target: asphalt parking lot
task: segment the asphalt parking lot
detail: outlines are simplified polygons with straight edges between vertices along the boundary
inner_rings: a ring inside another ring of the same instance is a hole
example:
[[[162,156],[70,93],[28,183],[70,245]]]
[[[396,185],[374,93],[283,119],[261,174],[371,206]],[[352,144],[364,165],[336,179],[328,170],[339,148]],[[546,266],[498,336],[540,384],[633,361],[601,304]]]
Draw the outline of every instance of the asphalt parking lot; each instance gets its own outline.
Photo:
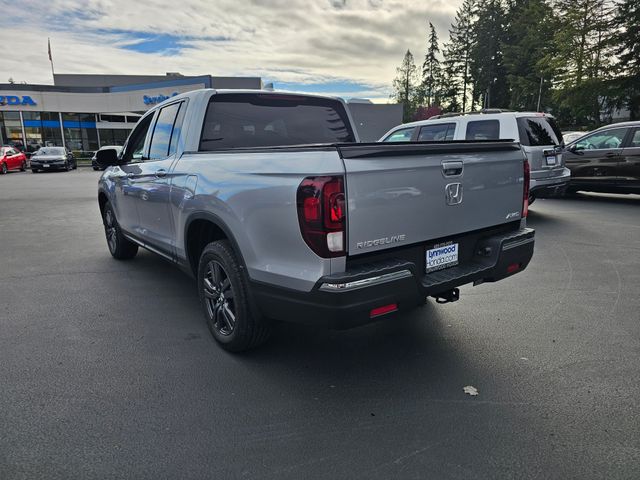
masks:
[[[365,479],[640,478],[640,196],[579,195],[572,199],[535,201],[528,222],[537,230],[536,253],[527,271],[503,282],[463,288],[460,302],[444,306],[430,302],[418,312],[342,333],[281,324],[267,346],[245,355],[230,355],[214,345],[199,308],[194,281],[158,257],[143,251],[131,262],[115,262],[107,252],[96,200],[97,172],[84,168],[69,173],[12,173],[0,177],[0,479],[209,478],[360,478]],[[473,398],[462,391],[464,386],[476,386],[480,394]]]

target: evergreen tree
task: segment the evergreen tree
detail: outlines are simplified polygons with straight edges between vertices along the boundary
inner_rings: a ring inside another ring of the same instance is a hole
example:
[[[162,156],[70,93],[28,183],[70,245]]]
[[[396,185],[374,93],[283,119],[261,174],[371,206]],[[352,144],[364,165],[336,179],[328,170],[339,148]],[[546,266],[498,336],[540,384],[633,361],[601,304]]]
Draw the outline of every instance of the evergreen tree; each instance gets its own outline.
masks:
[[[556,0],[554,7],[559,12],[557,29],[554,38],[554,56],[548,63],[556,72],[553,96],[560,119],[564,124],[581,125],[600,125],[603,108],[615,102],[609,81],[612,71],[612,37],[615,6],[613,0]]]
[[[427,51],[423,65],[422,72],[423,81],[422,86],[424,93],[424,99],[427,106],[439,103],[439,92],[441,84],[441,66],[438,57],[440,51],[437,33],[432,23],[429,21],[429,34]]]
[[[474,43],[471,50],[471,72],[475,88],[475,97],[482,97],[482,104],[484,108],[508,106],[509,102],[505,68],[503,64],[502,47],[504,43],[505,31],[504,21],[506,13],[500,0],[481,0],[478,5],[477,19],[473,25],[474,37]]]
[[[619,78],[616,83],[619,87],[620,103],[626,105],[630,111],[631,119],[640,119],[640,2],[636,0],[623,0],[618,9],[613,22],[620,28],[612,39],[615,54],[620,58],[616,68]]]
[[[416,84],[418,79],[417,70],[413,56],[408,49],[403,59],[401,66],[396,69],[397,75],[393,82],[393,86],[394,92],[391,96],[399,103],[403,103],[403,121],[411,121],[417,107],[417,97]]]
[[[453,51],[453,47],[451,43],[444,44],[443,52],[442,73],[442,81],[440,94],[440,98],[443,109],[448,112],[456,112],[464,109],[459,102],[462,95],[462,71]]]
[[[552,57],[554,53],[552,38],[556,28],[556,23],[553,11],[547,0],[514,0],[510,6],[507,17],[508,23],[503,41],[503,56],[509,94],[509,108],[516,110],[544,110],[551,100],[549,93],[554,72],[553,68],[543,59]]]
[[[451,77],[459,79],[459,93],[461,97],[461,110],[473,109],[472,90],[471,63],[471,52],[475,45],[474,30],[473,26],[476,20],[477,6],[477,0],[464,0],[462,5],[457,11],[455,20],[451,27],[450,34],[450,41],[445,52],[445,60],[448,64],[448,71]]]

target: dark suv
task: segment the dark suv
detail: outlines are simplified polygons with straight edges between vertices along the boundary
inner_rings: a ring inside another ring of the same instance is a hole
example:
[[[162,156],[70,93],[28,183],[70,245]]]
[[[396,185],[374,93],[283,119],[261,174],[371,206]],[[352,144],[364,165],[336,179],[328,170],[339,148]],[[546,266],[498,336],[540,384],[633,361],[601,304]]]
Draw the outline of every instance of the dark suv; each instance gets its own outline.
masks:
[[[573,192],[581,190],[616,193],[640,193],[640,121],[613,124],[602,127],[568,144],[565,148],[564,157],[566,166],[571,170],[571,179],[567,192]]]

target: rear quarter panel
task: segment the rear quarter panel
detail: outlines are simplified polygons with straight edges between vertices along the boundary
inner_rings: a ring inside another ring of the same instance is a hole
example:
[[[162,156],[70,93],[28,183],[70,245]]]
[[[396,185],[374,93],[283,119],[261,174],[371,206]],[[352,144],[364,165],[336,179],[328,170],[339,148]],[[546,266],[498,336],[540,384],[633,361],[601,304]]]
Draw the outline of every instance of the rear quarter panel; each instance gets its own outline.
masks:
[[[319,258],[305,243],[300,232],[296,201],[297,188],[306,176],[344,175],[343,164],[335,148],[311,150],[273,151],[251,151],[187,153],[174,166],[174,184],[171,197],[171,211],[176,227],[176,247],[178,258],[186,259],[185,242],[185,228],[192,216],[210,211],[223,222],[234,237],[252,280],[303,291],[310,291],[320,277],[331,273],[332,260]],[[187,192],[183,186],[196,183],[194,192]],[[185,180],[196,176],[197,182]]]

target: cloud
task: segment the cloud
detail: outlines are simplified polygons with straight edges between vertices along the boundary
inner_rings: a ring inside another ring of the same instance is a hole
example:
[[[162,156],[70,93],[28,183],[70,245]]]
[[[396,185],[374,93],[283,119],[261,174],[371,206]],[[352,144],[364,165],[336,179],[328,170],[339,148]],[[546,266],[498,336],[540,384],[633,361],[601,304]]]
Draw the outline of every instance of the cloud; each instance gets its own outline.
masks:
[[[449,27],[461,0],[270,0],[185,0],[178,5],[172,0],[151,0],[144,2],[125,0],[24,0],[20,2],[0,0],[4,19],[0,42],[4,46],[2,75],[29,83],[52,83],[46,49],[47,37],[51,37],[56,72],[73,73],[162,74],[168,71],[179,71],[187,76],[200,74],[258,76],[278,84],[313,85],[328,93],[374,94],[379,100],[388,97],[392,80],[406,50],[411,49],[418,64],[422,61],[426,47],[428,21],[434,24],[442,40],[446,40]],[[25,12],[47,12],[46,16]]]

